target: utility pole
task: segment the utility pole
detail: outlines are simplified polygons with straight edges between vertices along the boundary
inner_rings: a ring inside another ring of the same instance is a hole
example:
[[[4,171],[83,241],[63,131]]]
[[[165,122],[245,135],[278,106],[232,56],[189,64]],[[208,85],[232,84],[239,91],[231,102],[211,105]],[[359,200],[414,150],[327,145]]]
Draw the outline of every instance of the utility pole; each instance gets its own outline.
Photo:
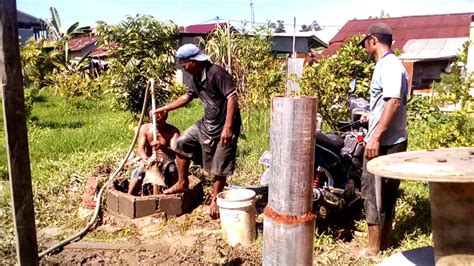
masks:
[[[18,264],[23,265],[38,265],[38,251],[36,233],[30,165],[26,119],[23,85],[23,81],[20,58],[19,45],[16,0],[0,0],[0,75],[2,84],[1,88],[3,103],[3,109],[6,138],[6,144],[10,184],[12,199],[13,220],[16,238],[16,249]]]
[[[250,0],[251,17],[251,24],[253,28],[255,23],[254,9],[253,0]]]

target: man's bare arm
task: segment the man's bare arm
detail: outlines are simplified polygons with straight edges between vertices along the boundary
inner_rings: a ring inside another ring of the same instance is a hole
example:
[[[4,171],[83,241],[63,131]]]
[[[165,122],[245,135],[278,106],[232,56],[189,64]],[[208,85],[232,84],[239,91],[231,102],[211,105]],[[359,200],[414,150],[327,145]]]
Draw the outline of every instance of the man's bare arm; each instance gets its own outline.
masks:
[[[238,102],[238,98],[237,93],[234,93],[228,97],[227,100],[227,104],[226,108],[227,112],[224,127],[221,134],[221,141],[222,145],[224,145],[229,141],[232,136],[233,132],[232,131],[232,126],[237,107]]]
[[[381,138],[395,118],[399,108],[401,105],[401,100],[398,98],[391,98],[385,102],[385,107],[379,122],[375,128],[373,133],[370,137],[365,149],[365,156],[369,159],[376,158],[379,154],[379,147]]]
[[[181,96],[173,102],[165,106],[159,108],[154,112],[157,113],[165,113],[182,107],[185,106],[193,100],[193,98],[187,94],[185,94]]]
[[[148,160],[148,156],[146,152],[146,148],[147,140],[146,134],[149,125],[144,125],[140,127],[140,128],[138,140],[138,144],[137,155],[144,160]]]

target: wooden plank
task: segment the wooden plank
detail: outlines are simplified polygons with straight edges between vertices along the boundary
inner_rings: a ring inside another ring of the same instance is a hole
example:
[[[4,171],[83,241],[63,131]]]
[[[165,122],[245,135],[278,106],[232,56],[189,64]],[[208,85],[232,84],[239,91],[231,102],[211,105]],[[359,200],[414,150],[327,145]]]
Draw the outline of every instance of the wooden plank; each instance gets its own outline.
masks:
[[[21,71],[21,64],[20,60],[16,2],[15,0],[0,0],[0,74],[2,82],[2,86],[4,118],[9,175],[12,197],[12,203],[17,246],[16,247],[18,263],[21,265],[38,265],[38,252],[35,223],[31,177],[26,121],[26,117],[23,86],[23,79]]]
[[[145,251],[159,251],[162,246],[155,244],[141,244],[137,245],[136,243],[117,243],[95,242],[73,242],[63,247],[66,250],[87,250],[104,251],[109,250],[116,251],[120,250]],[[60,243],[57,241],[50,241],[45,244],[45,248],[49,248]]]

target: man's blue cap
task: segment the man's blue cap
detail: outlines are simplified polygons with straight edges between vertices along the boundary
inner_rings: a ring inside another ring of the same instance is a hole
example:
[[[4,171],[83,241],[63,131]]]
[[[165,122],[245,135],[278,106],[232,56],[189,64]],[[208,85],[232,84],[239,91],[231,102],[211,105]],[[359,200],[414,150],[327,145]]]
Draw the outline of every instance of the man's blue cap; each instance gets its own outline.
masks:
[[[178,60],[191,60],[202,61],[206,61],[210,59],[210,56],[207,55],[202,52],[196,45],[192,44],[185,44],[178,48],[176,56]]]

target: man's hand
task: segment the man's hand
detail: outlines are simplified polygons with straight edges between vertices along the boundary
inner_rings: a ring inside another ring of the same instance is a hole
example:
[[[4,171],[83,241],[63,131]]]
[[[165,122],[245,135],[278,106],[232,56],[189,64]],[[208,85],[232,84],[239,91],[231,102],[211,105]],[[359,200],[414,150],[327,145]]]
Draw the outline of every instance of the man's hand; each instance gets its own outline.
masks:
[[[364,153],[365,157],[370,160],[378,156],[379,154],[379,150],[380,142],[378,138],[371,136],[373,137],[370,137],[368,142],[366,145]]]
[[[361,117],[359,121],[359,122],[363,124],[367,124],[369,122],[370,118],[370,114],[369,112],[365,112],[363,113],[362,113]]]
[[[226,146],[230,141],[232,137],[232,129],[230,128],[224,127],[224,128],[221,133],[221,136],[220,141],[222,146]]]
[[[158,150],[160,149],[160,145],[159,141],[152,141],[150,144],[152,147],[154,151]]]
[[[156,109],[154,113],[159,117],[161,117],[167,114],[168,112],[169,111],[167,106],[163,106],[161,107],[157,109]]]
[[[210,205],[210,212],[209,214],[212,219],[218,219],[220,216],[219,211],[219,207],[218,207],[216,202],[217,201],[213,200]]]

